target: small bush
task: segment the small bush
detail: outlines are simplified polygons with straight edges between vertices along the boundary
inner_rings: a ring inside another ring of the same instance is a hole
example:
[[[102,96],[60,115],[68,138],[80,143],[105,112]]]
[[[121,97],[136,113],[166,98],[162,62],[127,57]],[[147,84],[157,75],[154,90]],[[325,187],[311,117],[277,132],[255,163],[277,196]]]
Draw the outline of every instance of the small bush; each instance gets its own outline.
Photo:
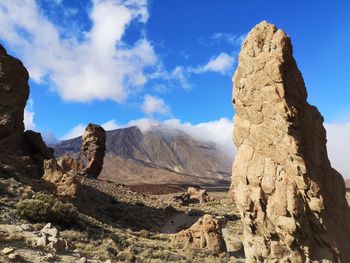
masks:
[[[67,226],[77,226],[78,212],[76,208],[72,204],[64,203],[56,198],[54,196],[42,193],[39,193],[32,198],[23,200],[17,203],[16,208],[17,214],[21,217],[33,222],[51,222],[56,223],[60,225]]]

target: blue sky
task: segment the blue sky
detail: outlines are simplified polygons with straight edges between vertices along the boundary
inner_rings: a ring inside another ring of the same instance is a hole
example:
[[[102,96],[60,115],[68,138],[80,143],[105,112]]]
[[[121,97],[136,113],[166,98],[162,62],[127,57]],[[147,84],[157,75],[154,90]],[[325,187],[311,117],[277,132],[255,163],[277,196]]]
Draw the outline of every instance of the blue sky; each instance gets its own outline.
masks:
[[[282,1],[182,0],[97,0],[87,1],[49,0],[1,0],[0,5],[0,43],[4,45],[9,53],[21,59],[30,72],[31,95],[26,111],[26,126],[42,132],[46,138],[68,138],[80,134],[87,123],[92,122],[102,124],[108,129],[122,127],[126,125],[155,122],[168,122],[183,128],[204,127],[214,138],[224,133],[227,138],[231,138],[230,121],[234,114],[231,102],[232,85],[231,78],[237,65],[237,58],[242,40],[255,24],[265,19],[285,30],[292,40],[296,60],[305,80],[309,95],[309,102],[317,106],[325,118],[329,132],[329,140],[337,142],[329,147],[333,155],[343,156],[339,145],[345,147],[337,132],[350,133],[350,82],[349,78],[350,60],[350,1]],[[347,162],[337,157],[335,162]]]

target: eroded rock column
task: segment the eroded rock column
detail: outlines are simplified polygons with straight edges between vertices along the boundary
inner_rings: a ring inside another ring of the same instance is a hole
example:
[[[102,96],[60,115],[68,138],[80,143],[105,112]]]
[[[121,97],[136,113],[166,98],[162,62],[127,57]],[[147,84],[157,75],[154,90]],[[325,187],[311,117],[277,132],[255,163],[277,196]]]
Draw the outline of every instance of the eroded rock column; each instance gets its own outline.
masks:
[[[308,104],[306,88],[301,74],[292,55],[292,47],[289,37],[281,30],[266,22],[260,22],[248,35],[241,49],[238,66],[233,79],[234,84],[233,101],[236,114],[234,118],[234,141],[237,147],[237,153],[233,168],[231,192],[240,211],[244,227],[244,248],[248,262],[305,262],[309,260],[337,262],[350,262],[350,224],[349,209],[345,197],[345,186],[341,175],[331,167],[326,151],[326,132],[323,126],[323,118],[317,108]]]
[[[93,177],[97,178],[99,175],[103,167],[103,162],[105,154],[106,148],[106,133],[104,129],[100,126],[95,124],[89,124],[86,128],[85,132],[82,138],[83,142],[82,144],[81,153],[86,157],[87,161],[86,170],[85,168],[85,173]]]

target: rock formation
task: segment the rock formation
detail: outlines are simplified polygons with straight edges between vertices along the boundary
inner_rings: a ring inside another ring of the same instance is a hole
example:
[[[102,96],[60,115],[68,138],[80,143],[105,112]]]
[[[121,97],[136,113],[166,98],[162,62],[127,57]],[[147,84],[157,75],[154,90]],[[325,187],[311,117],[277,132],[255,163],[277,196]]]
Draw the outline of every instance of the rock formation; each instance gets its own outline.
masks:
[[[68,154],[61,156],[58,160],[58,164],[67,172],[71,172],[76,174],[87,175],[97,179],[103,167],[104,159],[106,148],[106,133],[104,129],[100,126],[95,124],[90,123],[86,128],[83,136],[80,150],[79,154],[75,153]]]
[[[55,159],[44,160],[44,170],[45,172],[42,178],[48,185],[48,187],[52,192],[58,196],[65,198],[71,199],[75,199],[79,196],[83,195],[81,194],[82,188],[80,182],[73,176],[66,173],[59,165]]]
[[[85,166],[83,161],[79,159],[75,159],[73,156],[69,155],[64,155],[57,160],[58,163],[65,171],[70,172],[77,174],[79,174],[84,173],[85,169]]]
[[[100,126],[95,124],[89,124],[86,128],[85,133],[82,138],[83,142],[81,152],[86,158],[88,163],[85,170],[85,173],[92,176],[96,178],[98,177],[103,167],[103,162],[105,154],[106,148],[106,133],[104,129]]]
[[[29,89],[28,82],[29,76],[27,71],[23,65],[19,60],[8,55],[5,49],[0,44],[0,150],[0,172],[12,174],[24,174],[39,179],[43,174],[43,160],[47,158],[53,158],[53,151],[45,146],[40,134],[30,131],[24,132],[24,110],[29,94]]]
[[[194,203],[204,203],[212,201],[214,201],[214,199],[208,195],[208,194],[205,189],[200,189],[193,187],[189,187],[186,193],[184,193],[178,196],[174,196],[173,200],[175,203],[179,203],[182,205],[188,205]]]
[[[234,125],[234,141],[238,150],[234,164],[231,191],[240,212],[244,227],[244,248],[248,262],[308,262],[313,261],[350,262],[350,227],[349,208],[345,199],[345,186],[341,175],[331,167],[326,151],[326,132],[322,124],[324,119],[315,107],[307,104],[307,94],[304,82],[292,54],[292,47],[289,37],[281,30],[266,22],[261,22],[247,36],[240,53],[238,67],[233,78],[234,85],[233,100],[235,110]]]
[[[188,247],[198,249],[207,249],[213,252],[217,253],[226,252],[226,246],[225,241],[222,236],[220,225],[217,219],[214,218],[210,215],[207,214],[202,217],[194,224],[188,229],[181,231],[173,236],[173,241],[177,244],[183,245],[184,247]]]

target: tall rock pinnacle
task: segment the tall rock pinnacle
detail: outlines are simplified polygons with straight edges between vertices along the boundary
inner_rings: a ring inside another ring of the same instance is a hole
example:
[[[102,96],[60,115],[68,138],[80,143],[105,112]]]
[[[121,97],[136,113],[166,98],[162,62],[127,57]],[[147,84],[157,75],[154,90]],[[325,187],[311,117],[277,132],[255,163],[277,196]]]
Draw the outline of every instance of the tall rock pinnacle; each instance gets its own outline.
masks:
[[[83,142],[82,144],[81,153],[86,157],[87,161],[87,165],[85,171],[85,173],[96,178],[98,177],[103,167],[103,163],[106,149],[106,133],[104,129],[100,126],[95,124],[89,124],[86,128],[85,132],[82,138]]]
[[[307,93],[303,79],[292,54],[292,47],[289,37],[281,30],[266,22],[260,22],[247,36],[240,53],[238,67],[233,78],[234,86],[233,101],[236,114],[234,118],[234,141],[238,150],[233,167],[233,171],[231,192],[240,211],[244,227],[244,248],[248,262],[308,262],[308,260],[338,262],[350,262],[350,213],[345,197],[345,185],[341,175],[331,167],[326,151],[326,132],[323,126],[323,118],[317,109],[307,103]]]

